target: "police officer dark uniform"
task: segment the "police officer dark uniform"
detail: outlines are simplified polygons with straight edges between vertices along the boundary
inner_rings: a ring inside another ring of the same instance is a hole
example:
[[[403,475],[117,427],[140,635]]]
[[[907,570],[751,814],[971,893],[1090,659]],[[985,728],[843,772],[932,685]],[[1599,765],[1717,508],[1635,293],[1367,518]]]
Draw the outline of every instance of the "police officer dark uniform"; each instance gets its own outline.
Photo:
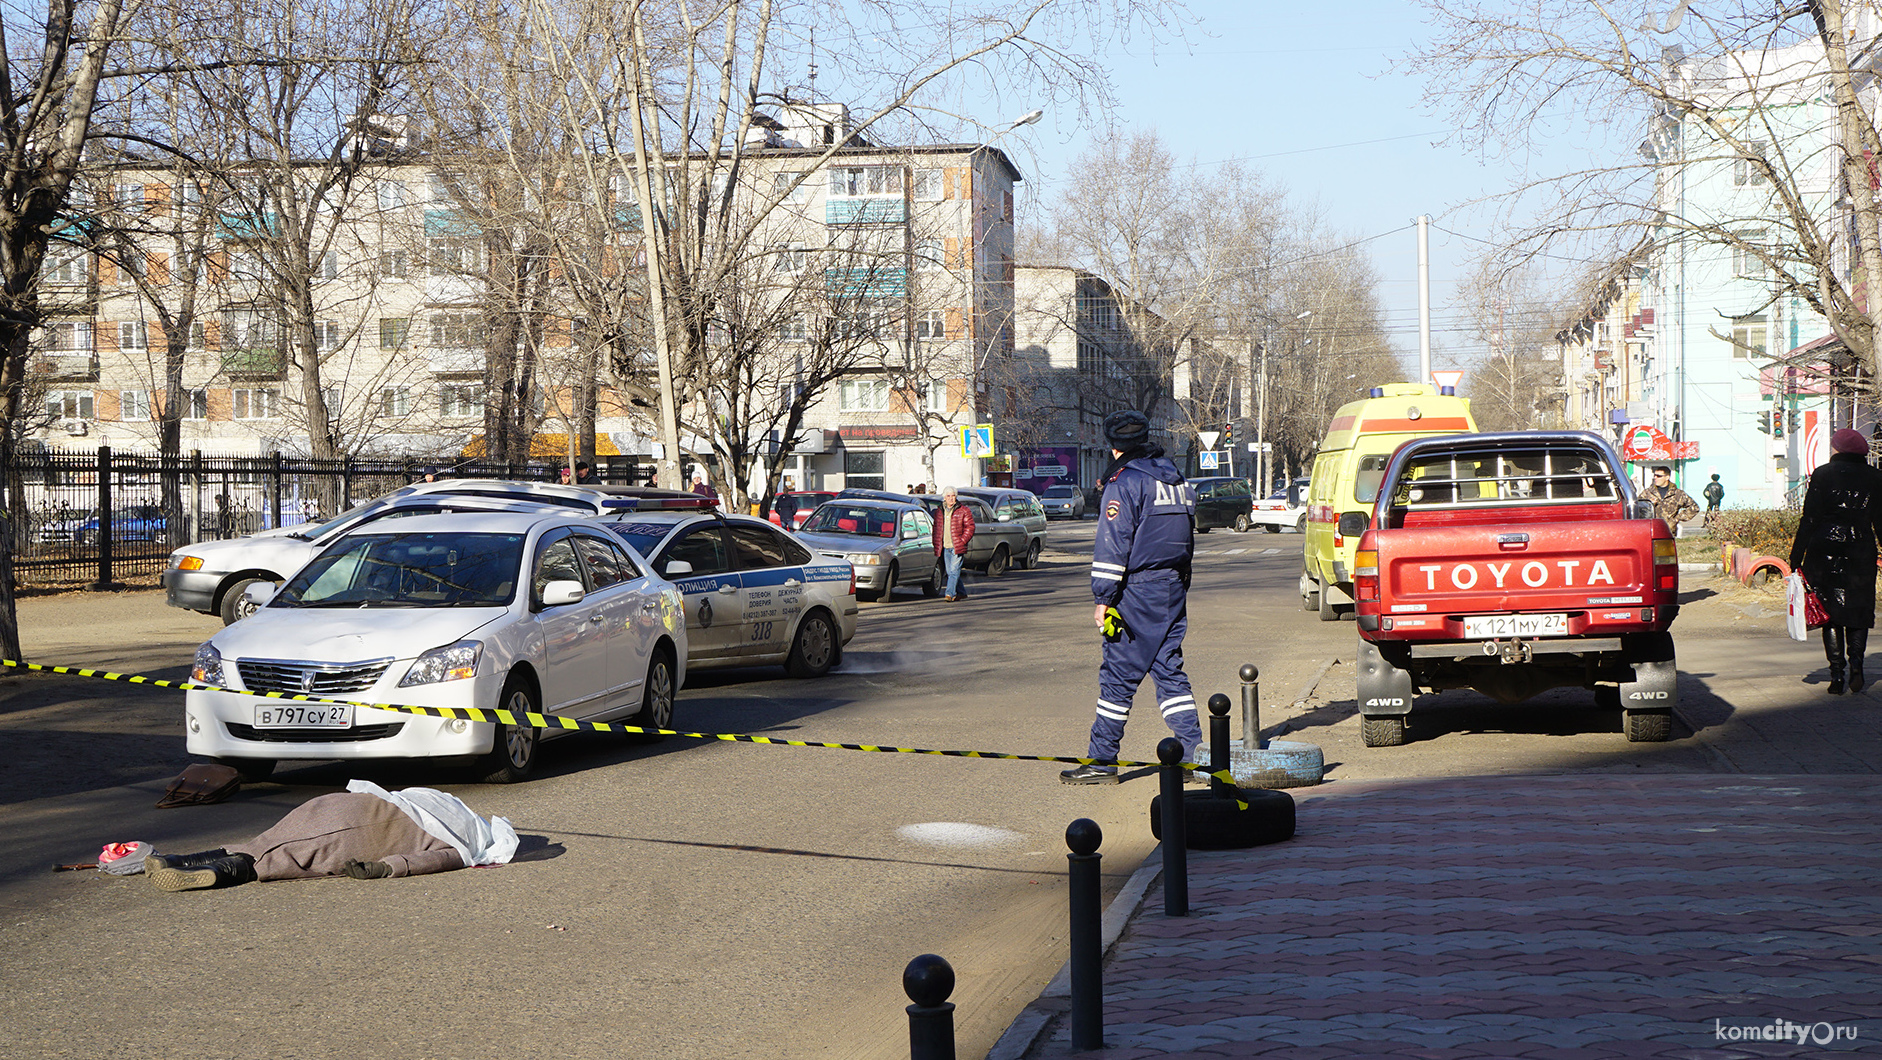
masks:
[[[1115,608],[1119,621],[1114,635],[1108,630],[1100,672],[1100,690],[1087,758],[1116,760],[1132,701],[1146,673],[1153,678],[1163,718],[1184,747],[1184,761],[1193,761],[1202,737],[1191,686],[1183,669],[1182,642],[1187,629],[1186,598],[1194,549],[1195,492],[1158,446],[1149,441],[1149,423],[1142,413],[1127,409],[1108,416],[1103,427],[1114,456],[1104,480],[1092,570],[1095,621],[1104,629],[1108,609]],[[1102,783],[1116,780],[1116,767],[1085,765],[1060,773],[1065,783]]]

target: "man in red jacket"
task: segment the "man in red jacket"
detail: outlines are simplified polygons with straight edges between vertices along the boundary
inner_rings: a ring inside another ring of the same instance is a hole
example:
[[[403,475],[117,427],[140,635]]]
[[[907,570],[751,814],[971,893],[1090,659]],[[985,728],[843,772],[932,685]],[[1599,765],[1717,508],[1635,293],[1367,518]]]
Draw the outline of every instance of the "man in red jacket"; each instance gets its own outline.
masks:
[[[943,504],[933,527],[933,549],[943,563],[946,574],[945,600],[953,602],[963,597],[959,586],[962,566],[969,542],[976,531],[974,517],[968,506],[960,503],[955,486],[943,488]]]

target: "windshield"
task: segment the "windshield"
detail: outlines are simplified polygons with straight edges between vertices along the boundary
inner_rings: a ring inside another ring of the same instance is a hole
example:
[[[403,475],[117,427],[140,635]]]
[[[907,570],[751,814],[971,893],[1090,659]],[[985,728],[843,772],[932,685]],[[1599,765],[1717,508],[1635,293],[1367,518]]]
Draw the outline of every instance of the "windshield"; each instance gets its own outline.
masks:
[[[814,511],[802,528],[803,533],[833,533],[875,537],[894,537],[898,512],[892,509],[848,504],[832,500]]]
[[[1047,489],[1043,495],[1044,497],[1053,498],[1067,498],[1074,497],[1077,493],[1075,487],[1064,485],[1055,485]]]
[[[453,533],[365,534],[342,540],[305,566],[268,605],[274,607],[504,607],[512,600],[520,567],[525,534]]]

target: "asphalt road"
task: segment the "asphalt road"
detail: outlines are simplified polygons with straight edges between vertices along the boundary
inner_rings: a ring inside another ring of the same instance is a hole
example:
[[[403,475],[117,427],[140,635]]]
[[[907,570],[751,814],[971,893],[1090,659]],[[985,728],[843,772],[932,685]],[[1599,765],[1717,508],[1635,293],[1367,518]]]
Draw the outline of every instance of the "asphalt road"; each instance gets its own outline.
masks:
[[[670,740],[647,746],[589,734],[549,744],[541,778],[510,788],[469,784],[436,771],[303,765],[215,807],[154,811],[164,781],[185,765],[175,693],[59,677],[0,677],[0,911],[0,1056],[497,1057],[906,1057],[901,969],[917,953],[939,952],[955,964],[959,1055],[980,1056],[1064,960],[1064,825],[1083,815],[1103,825],[1108,884],[1114,891],[1152,848],[1146,812],[1154,780],[1088,788],[1059,785],[1055,765]],[[695,675],[678,702],[679,727],[836,741],[1051,754],[1083,753],[1100,642],[1089,621],[1089,523],[1056,525],[1043,569],[973,582],[974,596],[955,605],[909,593],[865,608],[840,672],[810,683],[760,669]],[[1364,749],[1352,711],[1352,623],[1324,623],[1297,608],[1298,536],[1217,532],[1200,538],[1186,657],[1198,694],[1235,693],[1239,665],[1261,666],[1264,721],[1324,747],[1331,779],[1610,770],[1707,771],[1728,768],[1702,738],[1632,746],[1583,693],[1548,696],[1538,709],[1508,709],[1460,692],[1421,700],[1407,747]],[[88,860],[105,841],[146,838],[167,852],[199,849],[250,836],[308,797],[341,787],[350,776],[452,789],[480,811],[510,817],[526,840],[514,865],[400,880],[278,883],[176,895],[154,892],[142,878],[48,872],[51,863]],[[177,677],[216,622],[163,607],[159,593],[27,599],[20,612],[31,657]],[[1123,752],[1147,760],[1166,732],[1145,690]],[[1686,690],[1695,703],[1723,703],[1702,681]]]

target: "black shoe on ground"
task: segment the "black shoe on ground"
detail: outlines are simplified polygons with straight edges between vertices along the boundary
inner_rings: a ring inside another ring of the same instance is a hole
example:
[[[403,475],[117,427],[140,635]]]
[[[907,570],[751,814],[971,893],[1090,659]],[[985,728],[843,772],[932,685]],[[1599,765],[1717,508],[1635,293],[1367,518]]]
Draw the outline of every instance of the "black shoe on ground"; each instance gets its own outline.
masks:
[[[1831,679],[1826,689],[1826,693],[1832,695],[1838,695],[1843,694],[1845,690],[1844,677],[1842,673],[1838,672],[1831,675]]]
[[[180,868],[163,867],[149,873],[153,886],[162,891],[174,892],[187,890],[234,886],[257,880],[253,860],[249,855],[237,853]]]
[[[1082,765],[1075,768],[1062,771],[1060,775],[1062,783],[1077,784],[1117,783],[1117,772],[1114,767],[1104,767],[1093,765]]]
[[[152,854],[147,856],[144,865],[144,870],[147,874],[160,869],[175,869],[200,867],[205,863],[227,856],[227,851],[221,847],[212,850],[189,854],[175,855]]]
[[[1851,669],[1848,686],[1849,693],[1858,693],[1865,687],[1866,681],[1863,669],[1859,666]]]

